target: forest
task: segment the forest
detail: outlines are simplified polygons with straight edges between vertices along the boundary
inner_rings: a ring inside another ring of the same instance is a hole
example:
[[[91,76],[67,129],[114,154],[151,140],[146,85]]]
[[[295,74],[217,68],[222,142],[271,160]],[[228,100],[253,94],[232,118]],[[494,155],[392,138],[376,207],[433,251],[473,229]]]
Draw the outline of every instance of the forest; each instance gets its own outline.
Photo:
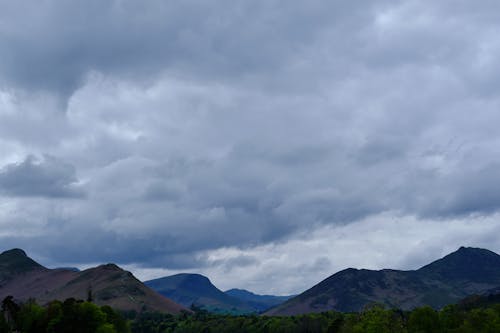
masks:
[[[139,333],[162,333],[173,332],[180,333],[197,332],[210,333],[223,332],[255,333],[260,332],[271,333],[378,333],[500,333],[500,303],[481,306],[467,307],[456,305],[450,305],[438,311],[428,307],[420,307],[408,312],[392,309],[388,309],[376,304],[368,307],[360,313],[342,313],[333,311],[303,315],[274,317],[253,315],[249,316],[216,315],[201,311],[197,311],[192,315],[185,314],[180,316],[176,316],[157,314],[144,314],[135,319],[132,323],[132,332]]]
[[[25,333],[148,333],[181,333],[196,332],[211,333],[238,332],[242,333],[261,332],[275,332],[292,333],[296,332],[321,333],[432,333],[500,333],[500,302],[496,299],[473,298],[459,304],[449,305],[440,310],[435,310],[429,307],[420,307],[410,311],[403,311],[395,309],[388,309],[378,304],[369,305],[360,313],[342,313],[333,311],[295,316],[284,316],[276,317],[257,315],[240,316],[213,314],[193,306],[191,312],[185,312],[179,315],[146,312],[138,314],[134,312],[118,312],[107,306],[98,306],[91,302],[68,299],[64,302],[54,301],[45,306],[41,306],[32,300],[18,305],[10,296],[2,301],[2,314],[0,318],[0,333],[20,332]]]
[[[123,333],[130,333],[130,323],[120,313],[114,310],[109,306],[98,306],[89,301],[76,300],[73,298],[68,299],[63,302],[59,301],[52,301],[46,306],[40,306],[33,299],[22,304],[18,304],[13,300],[12,296],[7,296],[2,303],[2,314],[0,317],[0,333],[9,333],[13,332],[30,333]]]

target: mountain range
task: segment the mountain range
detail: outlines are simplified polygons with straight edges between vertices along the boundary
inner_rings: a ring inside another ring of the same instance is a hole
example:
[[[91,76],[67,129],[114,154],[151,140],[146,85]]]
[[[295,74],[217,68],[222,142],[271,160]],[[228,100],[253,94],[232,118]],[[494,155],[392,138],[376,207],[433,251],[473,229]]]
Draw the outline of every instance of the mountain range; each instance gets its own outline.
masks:
[[[347,312],[359,311],[371,303],[380,303],[387,306],[407,310],[424,305],[439,308],[473,295],[497,295],[500,291],[500,255],[485,249],[462,247],[456,251],[416,270],[395,270],[391,269],[373,270],[348,268],[332,275],[311,288],[294,297],[258,295],[242,289],[233,289],[223,292],[211,283],[207,277],[197,274],[178,274],[144,282],[140,281],[130,273],[113,264],[106,264],[80,271],[73,268],[48,269],[30,258],[21,249],[11,249],[0,254],[0,300],[10,295],[21,301],[33,298],[43,304],[55,299],[62,300],[67,298],[86,299],[90,297],[97,305],[109,305],[117,309],[141,311],[148,310],[172,313],[179,313],[192,305],[212,312],[238,314],[261,313],[268,315],[291,315],[332,310]]]
[[[242,289],[232,289],[224,292],[219,289],[205,276],[198,274],[191,274],[183,273],[147,281],[146,280],[145,284],[159,293],[187,307],[195,306],[211,312],[221,313],[242,314],[261,312],[281,303],[290,297],[282,296],[258,295]]]
[[[108,264],[80,271],[72,269],[50,269],[43,266],[28,257],[22,249],[11,249],[0,254],[0,300],[11,294],[16,299],[22,301],[32,298],[36,299],[39,303],[44,304],[52,300],[64,300],[68,298],[85,299],[92,298],[97,305],[109,305],[117,309],[127,311],[131,310],[138,311],[150,310],[171,313],[179,313],[186,308],[155,292],[146,286],[129,272],[122,269],[114,264]]]
[[[360,311],[369,303],[381,303],[389,307],[400,308],[405,310],[424,305],[429,305],[435,308],[440,308],[448,304],[457,302],[467,296],[474,294],[483,294],[495,288],[500,287],[500,255],[485,249],[462,247],[456,251],[417,270],[406,271],[386,269],[380,270],[370,270],[349,268],[334,274],[301,294],[266,312],[267,315],[291,315],[332,310],[345,312]]]

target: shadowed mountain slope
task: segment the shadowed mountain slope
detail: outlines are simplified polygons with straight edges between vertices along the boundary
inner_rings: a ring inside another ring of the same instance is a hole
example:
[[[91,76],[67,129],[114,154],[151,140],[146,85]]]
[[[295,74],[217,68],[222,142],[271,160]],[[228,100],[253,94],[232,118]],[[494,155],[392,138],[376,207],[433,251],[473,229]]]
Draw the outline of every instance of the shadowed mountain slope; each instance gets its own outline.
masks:
[[[259,295],[243,289],[231,289],[224,292],[230,296],[241,300],[245,302],[260,312],[267,310],[284,302],[293,296],[285,296],[263,295]]]
[[[26,272],[38,270],[39,271],[46,271],[47,269],[28,257],[24,251],[20,249],[13,249],[0,253],[0,286],[12,278],[18,275]]]
[[[272,315],[291,315],[312,312],[320,312],[329,310],[346,311],[358,311],[368,304],[375,302],[384,304],[390,307],[409,309],[419,306],[428,305],[437,308],[456,302],[471,294],[483,293],[500,285],[500,256],[493,252],[482,249],[461,247],[460,249],[418,270],[410,271],[404,271],[384,269],[380,271],[350,268],[339,272],[329,277],[305,292],[270,310],[265,314]]]
[[[207,277],[199,274],[192,274],[183,273],[143,282],[148,286],[159,293],[187,307],[193,305],[212,312],[225,313],[233,313],[235,314],[257,312],[257,310],[244,301],[226,294],[213,285]]]
[[[473,281],[479,283],[490,283],[497,284],[500,271],[500,255],[485,249],[460,247],[460,249],[419,269],[418,272],[423,275],[450,281],[457,283],[469,281]]]
[[[10,295],[21,301],[30,298],[35,298],[42,304],[55,299],[62,300],[72,297],[78,299],[87,299],[90,295],[95,303],[99,305],[109,305],[121,310],[133,310],[137,311],[150,310],[174,313],[178,313],[185,308],[169,299],[162,296],[147,287],[130,273],[113,264],[102,265],[79,272],[73,270],[59,269],[48,269],[29,258],[24,251],[16,249],[3,252],[0,256],[0,299]]]

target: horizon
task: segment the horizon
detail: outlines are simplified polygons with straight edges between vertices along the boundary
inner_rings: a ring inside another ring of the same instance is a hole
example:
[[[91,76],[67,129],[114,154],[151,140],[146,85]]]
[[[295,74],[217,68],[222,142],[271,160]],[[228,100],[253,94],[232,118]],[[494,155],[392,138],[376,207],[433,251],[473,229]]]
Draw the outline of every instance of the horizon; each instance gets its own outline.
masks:
[[[0,244],[7,248],[20,247],[46,265],[83,267],[102,262],[115,262],[144,278],[182,272],[200,272],[224,290],[235,286],[259,293],[286,295],[307,289],[321,278],[347,267],[407,269],[420,266],[465,245],[500,252],[500,112],[500,43],[497,37],[500,24],[494,14],[500,3],[474,3],[450,1],[375,0],[365,4],[342,0],[285,1],[281,0],[157,1],[107,0],[29,2],[0,2]]]
[[[255,294],[262,295],[285,296],[299,295],[300,294],[333,275],[348,269],[365,270],[373,270],[360,267],[346,267],[337,271],[333,272],[327,276],[322,278],[312,285],[304,289],[294,293],[284,294],[274,294],[263,292],[258,292],[237,286],[238,280],[233,282],[237,285],[235,286],[227,288],[222,288],[208,276],[195,271],[189,272],[181,272],[163,275],[155,277],[150,276],[145,278],[128,269],[126,265],[121,265],[118,263],[112,262],[81,266],[82,267],[70,266],[64,266],[50,267],[39,261],[33,258],[21,248],[12,248],[6,250],[0,251],[0,254],[14,250],[20,250],[26,254],[30,258],[34,259],[39,264],[50,269],[60,269],[77,268],[81,271],[94,268],[105,265],[114,264],[127,271],[129,271],[138,279],[142,282],[178,275],[186,274],[197,275],[208,278],[213,285],[224,292],[234,289],[237,290],[244,290]],[[496,252],[489,249],[476,247],[460,246],[459,248],[422,265],[412,269],[401,269],[398,271],[416,271],[426,266],[447,256],[455,253],[463,249],[470,250],[481,250],[491,252],[498,255]],[[399,270],[391,267],[384,267],[377,270]]]

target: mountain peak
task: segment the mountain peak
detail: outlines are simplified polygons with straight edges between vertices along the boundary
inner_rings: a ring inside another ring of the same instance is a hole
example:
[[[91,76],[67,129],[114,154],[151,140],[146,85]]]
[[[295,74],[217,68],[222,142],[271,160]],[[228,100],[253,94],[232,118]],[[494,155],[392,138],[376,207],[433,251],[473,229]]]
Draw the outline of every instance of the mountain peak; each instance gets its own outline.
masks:
[[[149,281],[151,282],[158,281],[164,285],[168,285],[180,287],[180,286],[189,288],[200,289],[206,289],[206,288],[210,289],[215,288],[209,279],[209,278],[200,274],[190,273],[182,273],[162,278],[158,279]]]
[[[124,311],[156,311],[172,313],[179,313],[185,308],[156,293],[142,283],[129,272],[114,264],[106,264],[80,271],[74,271],[66,269],[48,269],[40,265],[28,257],[23,250],[15,249],[0,253],[0,300],[8,295],[12,295],[17,299],[24,301],[31,298],[35,298],[43,304],[52,300],[62,300],[70,298],[85,299],[91,288],[94,300],[97,305],[109,305]]]
[[[479,274],[483,274],[482,270],[500,266],[500,256],[494,252],[482,248],[466,247],[462,246],[457,250],[419,269],[419,271],[428,272],[433,272],[447,275],[451,274],[456,276],[456,273]]]
[[[97,269],[113,271],[122,271],[124,270],[117,265],[113,263],[109,263],[107,264],[103,264],[96,267]]]
[[[7,250],[1,253],[0,256],[3,257],[27,257],[27,255],[25,251],[21,249],[17,248],[12,249],[8,250]]]
[[[213,285],[211,281],[205,276],[198,274],[184,273],[174,275],[148,281],[144,283],[154,290],[167,297],[172,299],[177,302],[186,306],[193,304],[203,307],[208,310],[225,313],[234,311],[238,309],[246,313],[252,312],[252,308],[240,300],[232,297],[226,294]]]
[[[176,277],[189,279],[198,280],[209,280],[208,277],[205,276],[200,274],[194,273],[180,273],[178,274],[172,275],[172,277]]]
[[[10,280],[19,274],[38,269],[47,269],[27,256],[27,254],[21,249],[16,248],[9,250],[5,251],[0,254],[0,281]]]
[[[230,294],[238,294],[251,295],[255,296],[256,294],[252,292],[245,289],[235,288],[231,288],[233,289],[226,290],[225,293]]]
[[[496,281],[500,278],[500,256],[496,253],[486,249],[462,246],[457,250],[421,268],[417,271],[421,274],[426,274],[432,276],[439,276],[449,281],[472,280],[481,283],[490,283]]]
[[[381,270],[377,271],[348,269],[336,273],[299,295],[266,313],[270,315],[289,315],[310,312],[321,312],[330,310],[347,311],[360,311],[367,304],[379,302],[391,307],[406,309],[427,305],[437,308],[453,303],[468,295],[485,293],[489,290],[496,292],[494,288],[500,286],[500,255],[486,249],[462,246],[457,250],[415,271]]]
[[[499,255],[495,253],[495,252],[477,247],[472,247],[460,246],[456,251],[449,254],[448,256],[450,256],[454,254],[458,254],[465,255],[463,254],[473,255],[477,255],[479,254],[484,255],[489,255],[493,254],[497,256]]]

